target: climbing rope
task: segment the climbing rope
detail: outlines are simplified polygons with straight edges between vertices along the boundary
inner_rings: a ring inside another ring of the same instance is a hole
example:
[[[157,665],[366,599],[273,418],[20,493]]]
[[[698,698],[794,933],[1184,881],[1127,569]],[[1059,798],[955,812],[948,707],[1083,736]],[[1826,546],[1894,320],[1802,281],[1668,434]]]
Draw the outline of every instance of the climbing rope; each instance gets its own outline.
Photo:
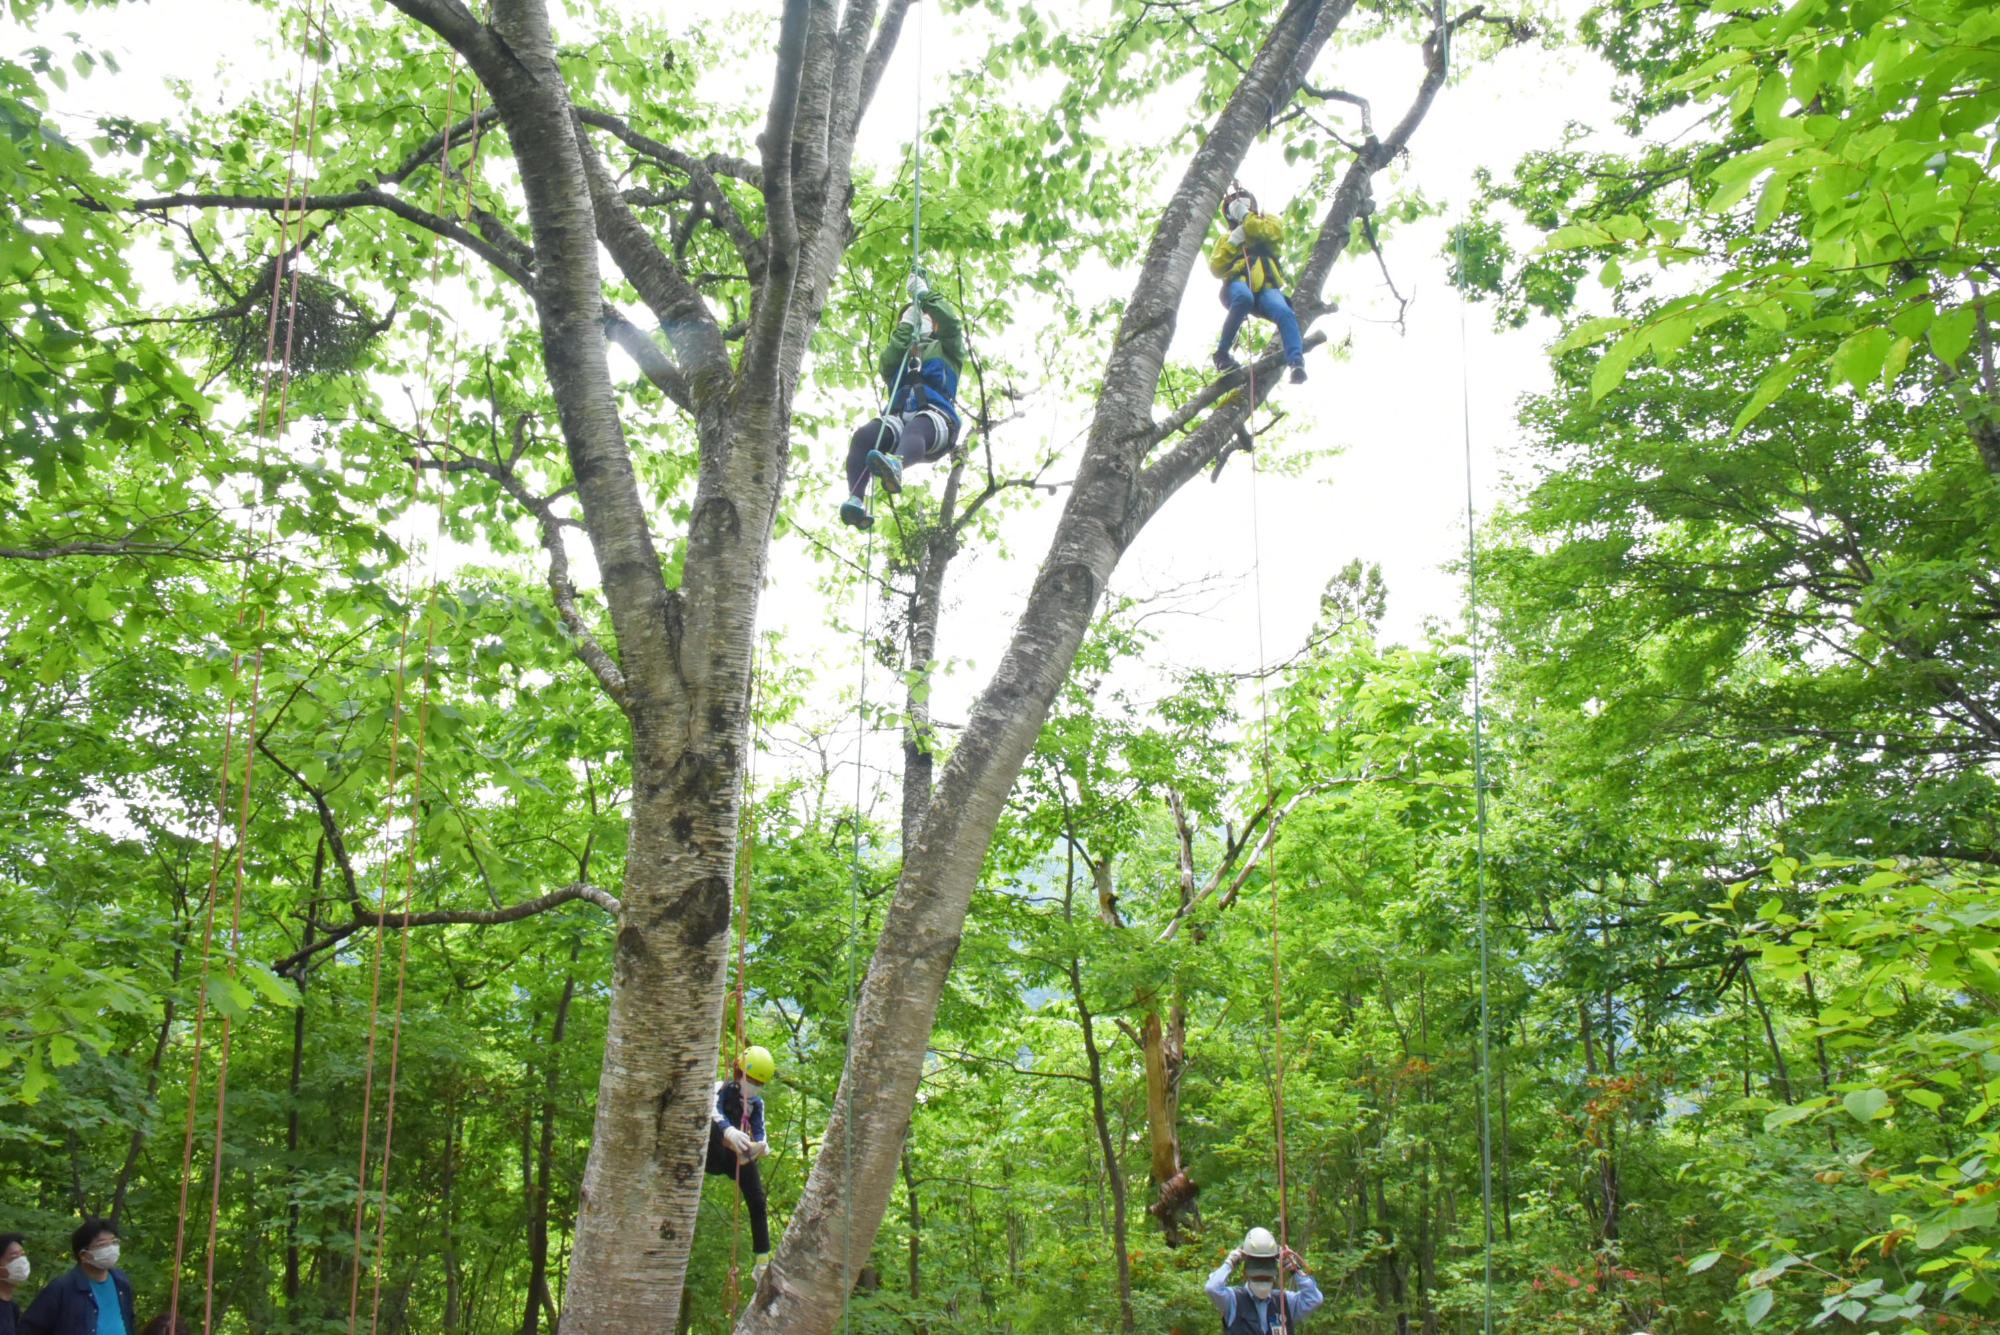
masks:
[[[1483,648],[1479,615],[1478,556],[1471,414],[1467,303],[1462,285],[1465,271],[1465,237],[1463,225],[1454,230],[1454,253],[1460,282],[1459,315],[1462,430],[1465,480],[1468,633],[1471,667],[1473,768],[1475,803],[1475,886],[1479,964],[1480,1009],[1479,1016],[1480,1071],[1479,1122],[1481,1173],[1483,1280],[1482,1333],[1488,1335],[1494,1331],[1494,1248],[1491,1103],[1492,1099],[1491,962],[1487,884],[1488,805],[1484,761],[1483,685]],[[1446,0],[1436,0],[1440,71],[1448,79],[1450,69],[1451,29]]]
[[[394,810],[407,683],[410,613],[420,565],[425,586],[424,637],[403,854],[403,877],[395,993],[392,1005],[389,1063],[383,1118],[383,1142],[376,1175],[374,1245],[368,1253],[371,1335],[380,1327],[383,1254],[389,1210],[389,1189],[400,1073],[400,1041],[405,1012],[411,910],[423,822],[422,805],[428,724],[433,696],[432,674],[436,635],[437,576],[433,555],[442,536],[442,503],[433,506],[435,528],[428,542],[416,540],[417,556],[405,585],[393,689],[385,809]],[[349,1335],[358,1330],[363,1228],[367,1213],[376,1058],[380,1024],[381,969],[388,927],[391,890],[385,869],[372,954],[369,1019],[353,1232],[348,1322]],[[460,61],[454,52],[446,82],[435,208],[442,213],[451,172],[452,131]],[[433,386],[427,424],[440,441],[448,438],[456,425],[456,398],[437,395]],[[470,211],[470,176],[477,166],[479,141],[477,92],[473,95],[473,151],[461,204],[462,217]],[[455,324],[446,377],[447,388],[456,383],[461,333]],[[434,298],[439,282],[441,250],[432,249],[427,281]],[[437,321],[430,321],[424,366],[436,366]],[[421,459],[412,466],[412,508],[423,500]],[[421,412],[415,425],[421,442],[426,425]]]
[[[1250,450],[1250,491],[1259,706],[1261,722],[1261,765],[1265,807],[1272,825],[1267,842],[1266,861],[1271,890],[1269,937],[1271,954],[1273,1046],[1273,1104],[1274,1162],[1278,1197],[1278,1233],[1281,1250],[1277,1279],[1278,1330],[1290,1329],[1284,1257],[1289,1253],[1287,1164],[1284,1117],[1284,1092],[1285,1058],[1283,1034],[1281,932],[1282,899],[1278,860],[1276,787],[1271,757],[1271,725],[1268,701],[1268,675],[1261,568],[1261,530],[1258,481],[1260,469],[1256,450]],[[1254,359],[1246,368],[1250,413],[1258,405]]]
[[[857,698],[856,782],[852,838],[849,919],[846,958],[846,1003],[849,1020],[842,1143],[844,1204],[841,1327],[844,1334],[851,1330],[851,1298],[854,1282],[853,1244],[854,1226],[854,1142],[855,1044],[857,981],[856,963],[860,938],[862,869],[861,856],[865,772],[866,706],[870,625],[872,616],[872,577],[873,534],[871,529],[864,548],[860,665]],[[920,274],[921,253],[924,32],[923,8],[916,6],[916,76],[913,80],[914,114],[911,147],[913,186],[913,208],[911,242],[911,275]],[[888,413],[894,410],[908,363],[907,356],[893,378],[877,439],[877,450],[887,429]]]
[[[746,994],[747,950],[756,845],[755,786],[758,754],[757,722],[763,687],[756,653],[752,655],[749,729],[749,743],[742,807],[745,814],[739,856],[734,1003],[735,1010],[733,1051],[729,1065],[732,1073],[740,1072],[747,1039]],[[739,1305],[740,1227],[743,1204],[741,1182],[744,1165],[739,1157],[736,1174],[737,1190],[733,1199],[731,1221],[730,1265],[725,1286],[725,1306],[733,1314]],[[747,1132],[750,1120],[748,1095],[740,1098],[742,1110],[739,1128]]]
[[[279,220],[279,246],[274,264],[257,422],[261,474],[271,420],[273,381],[277,381],[276,434],[282,434],[286,424],[299,284],[292,249],[303,240],[307,186],[300,179],[299,158],[302,123],[308,171],[316,153],[323,66],[312,61],[312,35],[323,32],[324,6],[316,23],[311,0],[303,0],[306,35],[294,88],[292,127]],[[200,1088],[221,870],[238,723],[235,700],[243,656],[240,651],[231,654],[229,703],[226,707],[217,803],[193,1031],[169,1310],[178,1311],[185,1258],[187,1214],[193,1171],[193,1143]],[[267,611],[259,606],[250,695],[242,720],[242,780],[236,819],[227,971],[232,983],[238,976],[249,814],[264,659],[262,645]],[[228,1073],[232,1051],[233,1019],[225,1010],[216,1061],[216,1093],[210,1168],[210,1203],[204,1267],[204,1335],[213,1329],[215,1260],[220,1215]],[[246,553],[238,594],[237,629],[244,626],[260,548],[253,538]],[[288,300],[286,336],[280,354],[276,334],[280,300]],[[304,81],[307,63],[314,65],[310,118],[305,115]],[[266,516],[266,545],[275,526],[275,516]],[[292,204],[294,186],[301,204],[294,219]],[[288,299],[285,284],[287,266],[293,268]],[[254,534],[258,524],[254,513],[248,529]]]

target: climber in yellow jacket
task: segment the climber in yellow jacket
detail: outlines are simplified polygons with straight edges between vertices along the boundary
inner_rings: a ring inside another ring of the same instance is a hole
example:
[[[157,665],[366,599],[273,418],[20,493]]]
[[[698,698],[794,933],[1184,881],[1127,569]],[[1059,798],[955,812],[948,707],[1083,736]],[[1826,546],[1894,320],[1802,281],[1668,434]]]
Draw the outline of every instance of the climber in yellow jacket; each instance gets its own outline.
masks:
[[[1277,326],[1293,383],[1304,383],[1303,349],[1298,321],[1280,286],[1283,280],[1275,249],[1282,235],[1282,223],[1277,217],[1260,213],[1253,196],[1239,185],[1233,185],[1222,202],[1223,219],[1229,230],[1218,240],[1209,258],[1210,271],[1223,282],[1220,297],[1228,311],[1212,361],[1217,371],[1230,371],[1240,366],[1230,352],[1243,321],[1252,312]]]

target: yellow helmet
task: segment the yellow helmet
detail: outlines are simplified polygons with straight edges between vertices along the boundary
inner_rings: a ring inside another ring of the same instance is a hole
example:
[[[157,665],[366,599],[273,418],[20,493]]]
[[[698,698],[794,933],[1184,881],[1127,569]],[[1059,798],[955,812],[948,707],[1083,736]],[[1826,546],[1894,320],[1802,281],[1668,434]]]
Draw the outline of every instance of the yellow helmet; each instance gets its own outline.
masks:
[[[747,1078],[760,1084],[768,1084],[776,1075],[776,1065],[772,1054],[763,1046],[750,1046],[741,1053],[737,1063],[740,1072]]]

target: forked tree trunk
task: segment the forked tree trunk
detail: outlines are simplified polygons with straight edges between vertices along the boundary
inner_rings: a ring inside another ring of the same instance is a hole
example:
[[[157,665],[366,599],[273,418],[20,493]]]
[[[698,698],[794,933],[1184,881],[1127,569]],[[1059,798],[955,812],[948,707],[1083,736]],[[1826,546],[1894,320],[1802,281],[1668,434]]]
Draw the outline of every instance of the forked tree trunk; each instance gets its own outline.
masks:
[[[576,108],[558,67],[545,0],[494,0],[484,22],[458,0],[392,0],[399,9],[449,40],[482,82],[515,150],[533,253],[493,261],[531,293],[582,517],[598,565],[615,647],[601,647],[576,605],[554,513],[505,476],[501,482],[542,520],[552,595],[578,651],[630,723],[633,790],[622,902],[592,1146],[582,1183],[564,1335],[602,1335],[674,1326],[699,1198],[711,1078],[720,1037],[726,945],[746,746],[752,640],[772,529],[789,454],[790,393],[850,232],[846,211],[854,134],[909,0],[892,0],[878,32],[874,0],[789,0],[782,13],[776,73],[759,166],[745,169],[764,193],[766,234],[743,245],[756,294],[740,357],[734,360],[710,309],[625,202],[586,134],[609,127],[636,150],[673,162],[676,149],[634,139],[615,119]],[[701,463],[678,587],[668,588],[616,406],[605,350],[607,332],[638,359],[648,378],[694,419]],[[672,355],[607,308],[600,248],[666,331]]]
[[[788,451],[791,392],[852,230],[847,211],[855,130],[888,62],[908,0],[869,0],[785,0],[759,163],[724,165],[763,197],[764,235],[729,229],[755,295],[737,356],[686,272],[631,211],[588,136],[595,129],[684,176],[713,216],[735,216],[702,158],[647,139],[603,112],[575,106],[558,67],[545,0],[491,0],[483,20],[460,0],[390,0],[452,44],[483,85],[513,147],[531,243],[478,221],[478,235],[379,192],[324,200],[326,208],[384,207],[471,250],[531,295],[577,496],[615,640],[602,646],[570,587],[559,518],[502,464],[486,470],[542,523],[552,598],[577,651],[630,722],[633,783],[624,888],[591,1153],[583,1180],[564,1335],[615,1335],[674,1326],[699,1195],[709,1083],[720,1039],[728,920],[746,744],[752,632]],[[1214,458],[1264,397],[1208,390],[1160,424],[1152,416],[1175,310],[1222,191],[1257,133],[1290,99],[1353,0],[1295,0],[1282,11],[1163,214],[1104,373],[1105,388],[1069,501],[1017,634],[923,812],[910,811],[903,875],[857,1009],[841,1096],[799,1210],[742,1330],[825,1332],[842,1307],[843,1221],[852,1217],[863,1257],[887,1206],[934,1010],[999,813],[1122,551],[1173,493]],[[668,588],[618,414],[604,347],[608,335],[696,425],[700,466],[677,587]],[[1386,138],[1368,140],[1338,185],[1298,276],[1295,306],[1306,327],[1326,310],[1319,291],[1368,200],[1368,181],[1402,150],[1444,77],[1435,42],[1411,108]],[[606,303],[602,252],[668,336],[664,348]],[[258,207],[217,197],[208,206]]]
[[[1241,392],[1173,445],[1152,415],[1176,307],[1224,188],[1273,107],[1285,106],[1351,3],[1309,0],[1285,9],[1191,163],[1163,215],[1114,342],[1089,439],[1072,491],[1014,637],[993,679],[977,701],[913,840],[854,1015],[845,1070],[819,1157],[765,1283],[737,1326],[740,1335],[818,1335],[837,1324],[850,1278],[843,1258],[867,1253],[887,1207],[938,1002],[999,815],[1122,552],[1167,499],[1215,456],[1256,405]],[[1326,309],[1318,294],[1367,199],[1370,178],[1402,149],[1440,87],[1444,71],[1434,41],[1426,47],[1426,72],[1410,108],[1386,140],[1371,143],[1342,179],[1299,276],[1297,308],[1307,326]]]

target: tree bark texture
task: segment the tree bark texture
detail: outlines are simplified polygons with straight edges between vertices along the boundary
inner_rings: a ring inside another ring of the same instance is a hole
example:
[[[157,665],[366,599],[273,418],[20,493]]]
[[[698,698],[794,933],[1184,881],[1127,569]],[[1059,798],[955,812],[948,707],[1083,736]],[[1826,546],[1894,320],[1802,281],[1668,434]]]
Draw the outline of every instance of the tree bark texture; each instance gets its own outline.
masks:
[[[1194,157],[1161,217],[1113,343],[1084,456],[1052,542],[1002,662],[972,710],[915,838],[905,844],[903,869],[856,1006],[843,1076],[820,1153],[762,1288],[737,1325],[738,1335],[820,1335],[836,1326],[844,1303],[846,1258],[868,1254],[887,1208],[936,1009],[999,816],[1121,555],[1166,499],[1209,464],[1255,406],[1241,393],[1164,452],[1152,414],[1178,303],[1224,189],[1274,106],[1288,105],[1315,57],[1351,7],[1351,0],[1314,0],[1285,9]],[[1368,206],[1370,179],[1405,146],[1443,82],[1444,70],[1435,39],[1425,45],[1425,73],[1409,110],[1388,137],[1358,156],[1336,189],[1300,278],[1295,304],[1304,325],[1326,311],[1320,292],[1357,216]]]
[[[576,653],[628,719],[634,786],[605,1044],[562,1325],[565,1335],[607,1335],[674,1327],[699,1198],[711,1075],[719,1048],[757,610],[788,458],[792,392],[853,230],[849,212],[854,138],[895,45],[910,0],[783,0],[770,98],[755,160],[683,153],[574,100],[558,64],[546,0],[493,0],[478,14],[462,0],[390,0],[394,7],[450,44],[479,81],[512,146],[527,229],[439,217],[390,189],[434,155],[447,173],[448,135],[362,188],[313,200],[315,210],[381,210],[471,252],[532,298],[581,520],[600,574],[609,634],[601,643],[570,582],[560,520],[501,464],[478,463],[541,525],[551,598]],[[1232,441],[1257,404],[1214,387],[1161,423],[1153,415],[1176,310],[1224,188],[1275,109],[1286,107],[1353,0],[1297,0],[1283,9],[1193,158],[1158,223],[1110,353],[1084,456],[1019,629],[931,792],[929,741],[919,727],[906,748],[921,805],[906,808],[905,867],[856,1012],[841,1093],[803,1200],[742,1330],[825,1332],[841,1309],[840,1264],[850,1242],[865,1259],[888,1202],[935,1008],[1000,811],[1121,555],[1160,506]],[[632,210],[594,135],[682,173],[741,257],[753,294],[739,355],[688,274]],[[611,380],[605,344],[614,339],[695,426],[700,464],[676,582],[666,577]],[[1369,198],[1369,180],[1403,149],[1444,77],[1434,39],[1410,110],[1385,139],[1367,141],[1337,185],[1301,270],[1293,302],[1306,327],[1327,311],[1320,290]],[[753,236],[715,183],[725,173],[763,194],[765,231]],[[920,575],[916,622],[933,636],[946,549]],[[665,337],[656,340],[606,298],[610,283],[628,283]],[[182,205],[272,211],[263,196],[181,198]],[[935,655],[918,635],[910,665],[921,673]]]

